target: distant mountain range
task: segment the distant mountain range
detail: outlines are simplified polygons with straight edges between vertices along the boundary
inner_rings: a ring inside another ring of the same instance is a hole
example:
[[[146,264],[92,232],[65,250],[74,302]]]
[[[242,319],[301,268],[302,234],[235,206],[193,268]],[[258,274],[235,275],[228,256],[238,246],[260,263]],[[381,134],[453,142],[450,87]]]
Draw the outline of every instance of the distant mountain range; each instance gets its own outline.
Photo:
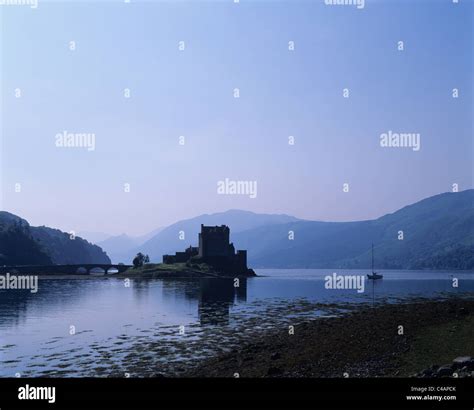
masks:
[[[56,229],[49,228],[44,226],[38,227],[33,227],[25,220],[17,216],[7,212],[0,212],[0,265],[26,265],[59,264],[94,263],[110,263],[110,259],[100,247],[94,245],[79,237],[72,239],[69,234]]]
[[[445,193],[431,197],[374,220],[355,222],[323,222],[301,221],[258,228],[233,234],[232,239],[237,248],[248,249],[249,266],[256,267],[301,268],[369,268],[371,264],[371,243],[375,244],[375,260],[377,268],[394,269],[474,269],[474,189],[456,193]],[[294,240],[288,240],[289,231],[294,231]]]
[[[259,214],[247,211],[237,210],[230,210],[225,212],[212,214],[205,214],[189,219],[177,222],[163,229],[151,238],[140,245],[127,250],[121,248],[120,252],[116,252],[114,247],[113,254],[121,257],[117,259],[111,258],[116,262],[122,262],[127,263],[133,259],[137,252],[141,252],[149,255],[151,260],[155,262],[162,262],[162,254],[172,253],[182,250],[190,245],[196,246],[201,225],[228,225],[231,229],[231,236],[235,233],[260,227],[299,221],[297,218],[286,215],[281,215]],[[111,243],[110,242],[103,247],[107,250]],[[116,241],[122,246],[125,241],[120,242]],[[103,241],[100,246],[104,245]]]
[[[377,269],[474,269],[474,189],[456,193],[445,193],[428,198],[374,220],[351,222],[323,222],[302,220],[286,215],[265,215],[235,210],[209,215],[204,215],[176,223],[165,229],[139,247],[128,253],[129,257],[139,251],[149,254],[152,261],[160,262],[163,254],[181,250],[190,245],[196,246],[200,224],[211,225],[229,224],[231,231],[231,239],[237,249],[248,249],[249,266],[259,268],[369,268],[371,264],[371,243],[375,244],[375,260]],[[185,233],[184,241],[179,239],[180,230]],[[291,231],[295,239],[290,240]]]
[[[114,261],[124,261],[128,263],[132,261],[137,252],[136,249],[158,234],[164,229],[160,227],[145,235],[135,237],[124,234],[116,236],[112,236],[102,241],[95,243],[106,251],[110,258]]]
[[[102,232],[85,231],[81,231],[76,233],[76,235],[84,239],[85,239],[91,243],[96,244],[107,239],[111,237],[112,235]]]
[[[247,249],[249,266],[256,268],[369,268],[371,259],[371,243],[375,244],[375,261],[377,269],[474,269],[474,189],[456,193],[445,193],[428,198],[374,220],[351,222],[323,222],[302,220],[288,215],[259,214],[247,211],[237,210],[202,215],[175,223],[165,228],[159,228],[141,237],[131,237],[124,234],[99,241],[96,247],[78,236],[73,242],[66,233],[46,227],[31,227],[25,220],[6,212],[0,212],[0,264],[30,264],[49,260],[55,263],[109,263],[109,258],[102,250],[106,251],[114,263],[130,263],[138,251],[148,254],[152,262],[161,262],[163,255],[183,250],[190,245],[196,246],[201,224],[210,225],[228,225],[231,230],[231,240],[237,249]]]

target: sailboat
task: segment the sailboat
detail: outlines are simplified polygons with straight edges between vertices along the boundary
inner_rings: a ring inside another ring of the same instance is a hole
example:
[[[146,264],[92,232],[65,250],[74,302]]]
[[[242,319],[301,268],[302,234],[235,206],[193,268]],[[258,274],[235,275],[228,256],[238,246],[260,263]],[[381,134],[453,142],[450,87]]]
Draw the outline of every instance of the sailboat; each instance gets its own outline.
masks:
[[[368,279],[371,280],[369,279],[375,280],[384,278],[383,277],[383,275],[379,274],[374,271],[374,246],[372,243],[372,274],[367,274]]]

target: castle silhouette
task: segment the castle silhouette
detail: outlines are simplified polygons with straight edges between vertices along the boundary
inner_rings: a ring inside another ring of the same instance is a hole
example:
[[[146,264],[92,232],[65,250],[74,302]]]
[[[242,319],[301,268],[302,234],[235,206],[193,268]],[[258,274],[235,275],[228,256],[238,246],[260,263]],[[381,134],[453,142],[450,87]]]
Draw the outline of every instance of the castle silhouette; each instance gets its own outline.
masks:
[[[182,252],[177,252],[173,255],[163,255],[163,264],[186,263],[206,263],[223,272],[250,273],[247,267],[247,250],[239,250],[236,252],[233,243],[230,243],[230,229],[227,225],[215,226],[205,226],[201,223],[201,231],[199,234],[199,247],[190,246]]]

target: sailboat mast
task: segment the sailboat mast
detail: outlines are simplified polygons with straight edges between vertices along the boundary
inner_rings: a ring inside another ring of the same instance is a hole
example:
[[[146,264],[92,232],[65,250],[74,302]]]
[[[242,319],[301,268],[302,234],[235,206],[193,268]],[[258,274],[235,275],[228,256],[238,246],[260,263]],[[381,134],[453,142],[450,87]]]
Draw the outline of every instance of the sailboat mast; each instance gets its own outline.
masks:
[[[372,273],[374,273],[374,246],[372,242]]]

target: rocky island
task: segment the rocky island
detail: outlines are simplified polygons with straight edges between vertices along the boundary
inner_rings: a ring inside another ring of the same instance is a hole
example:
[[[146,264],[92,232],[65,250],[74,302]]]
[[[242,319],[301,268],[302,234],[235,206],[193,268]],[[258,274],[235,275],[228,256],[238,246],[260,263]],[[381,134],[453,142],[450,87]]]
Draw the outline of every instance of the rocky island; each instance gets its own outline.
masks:
[[[251,277],[256,276],[255,272],[247,267],[247,250],[235,250],[234,244],[230,242],[230,229],[227,225],[215,226],[205,226],[201,223],[201,231],[199,234],[199,247],[190,246],[183,251],[177,252],[173,255],[163,255],[163,263],[159,264],[151,264],[147,263],[137,267],[131,268],[120,274],[122,276],[126,276],[131,275],[136,276],[156,278],[178,278],[201,277]]]

